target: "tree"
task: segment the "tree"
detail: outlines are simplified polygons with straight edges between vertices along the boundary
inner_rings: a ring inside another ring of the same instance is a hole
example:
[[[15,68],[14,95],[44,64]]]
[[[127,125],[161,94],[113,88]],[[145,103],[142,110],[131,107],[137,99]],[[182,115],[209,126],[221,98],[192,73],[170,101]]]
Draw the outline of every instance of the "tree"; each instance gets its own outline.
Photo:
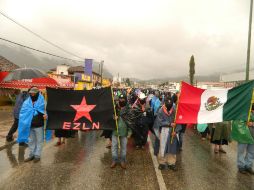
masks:
[[[195,68],[195,62],[193,54],[190,59],[189,66],[189,72],[190,84],[193,85],[194,84],[194,80]]]
[[[131,83],[129,78],[127,78],[126,81],[125,81],[128,86],[131,86]]]

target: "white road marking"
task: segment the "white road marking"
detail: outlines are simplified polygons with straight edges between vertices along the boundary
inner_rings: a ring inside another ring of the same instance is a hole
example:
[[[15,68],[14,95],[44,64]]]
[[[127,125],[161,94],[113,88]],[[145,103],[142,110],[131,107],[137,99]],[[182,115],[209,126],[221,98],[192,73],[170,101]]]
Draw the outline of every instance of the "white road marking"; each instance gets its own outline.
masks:
[[[153,145],[150,138],[150,135],[148,135],[149,149],[152,159],[156,174],[160,190],[167,190],[166,185],[165,183],[161,172],[158,168],[159,164],[156,157],[155,155],[154,157],[153,150],[152,144]]]

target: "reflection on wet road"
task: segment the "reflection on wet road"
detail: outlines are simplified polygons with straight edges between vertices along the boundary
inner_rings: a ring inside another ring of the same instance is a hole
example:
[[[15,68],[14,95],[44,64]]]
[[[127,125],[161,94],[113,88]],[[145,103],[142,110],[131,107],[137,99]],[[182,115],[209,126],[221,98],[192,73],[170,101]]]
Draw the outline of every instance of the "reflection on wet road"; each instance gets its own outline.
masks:
[[[99,137],[101,132],[93,132],[85,133],[79,132],[75,138],[69,139],[66,144],[59,147],[54,146],[56,139],[44,146],[42,160],[38,163],[24,163],[24,158],[28,157],[28,148],[20,147],[16,145],[7,147],[7,149],[0,151],[0,189],[20,189],[18,190],[43,189],[63,190],[72,189],[128,189],[155,190],[159,189],[157,179],[148,145],[145,150],[135,150],[131,141],[129,141],[127,159],[128,161],[127,170],[122,170],[119,165],[116,169],[110,169],[111,159],[111,153],[109,149],[105,148],[106,143],[105,139]],[[215,155],[208,141],[201,141],[199,136],[191,130],[187,130],[185,135],[183,151],[178,156],[177,171],[163,171],[162,174],[167,189],[182,190],[215,190],[220,189],[241,190],[254,189],[254,177],[249,175],[245,175],[237,173],[236,160],[236,150],[234,142],[225,148],[228,154],[221,154]]]
[[[44,147],[42,159],[40,163],[23,163],[24,155],[20,155],[21,152],[25,153],[25,158],[28,154],[28,148],[25,152],[23,148],[20,153],[19,146],[16,145],[0,152],[1,159],[0,168],[1,172],[0,177],[0,189],[145,189],[158,189],[158,185],[149,151],[137,151],[133,149],[131,143],[128,146],[128,166],[127,170],[123,170],[119,167],[115,168],[114,170],[110,169],[111,159],[111,154],[110,150],[105,148],[105,139],[99,137],[101,132],[91,132],[87,133],[79,133],[75,139],[68,139],[67,143],[63,146],[57,147],[54,146],[53,142],[48,144]]]

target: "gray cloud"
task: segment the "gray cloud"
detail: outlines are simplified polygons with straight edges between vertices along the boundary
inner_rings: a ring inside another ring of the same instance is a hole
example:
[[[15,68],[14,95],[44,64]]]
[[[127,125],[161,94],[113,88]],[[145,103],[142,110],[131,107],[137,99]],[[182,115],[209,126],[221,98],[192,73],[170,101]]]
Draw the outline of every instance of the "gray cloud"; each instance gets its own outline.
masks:
[[[119,73],[124,76],[148,79],[162,77],[188,75],[188,63],[191,55],[195,55],[196,65],[196,74],[201,75],[208,75],[216,73],[230,72],[239,69],[245,69],[245,63],[246,57],[249,2],[237,0],[216,0],[212,1],[196,0],[190,1],[186,0],[150,1],[118,1],[110,0],[106,3],[98,0],[92,1],[81,1],[74,3],[59,1],[40,1],[36,3],[30,2],[29,7],[24,6],[19,9],[12,6],[19,1],[6,1],[0,2],[3,11],[33,30],[57,44],[83,57],[92,58],[105,61],[106,67],[114,74]],[[32,46],[73,58],[39,40],[3,18],[0,18],[0,24],[5,28],[0,30],[0,35]]]

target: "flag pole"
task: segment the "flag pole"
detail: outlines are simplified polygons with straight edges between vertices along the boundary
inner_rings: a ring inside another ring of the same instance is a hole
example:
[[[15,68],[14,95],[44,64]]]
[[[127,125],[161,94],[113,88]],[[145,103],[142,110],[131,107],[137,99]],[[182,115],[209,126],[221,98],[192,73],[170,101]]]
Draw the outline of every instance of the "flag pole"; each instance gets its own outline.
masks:
[[[250,105],[250,107],[248,115],[248,120],[247,120],[249,123],[251,111],[252,107],[252,105],[254,102],[253,103],[254,95],[254,89],[252,92],[252,97]]]
[[[113,105],[114,111],[115,122],[117,131],[118,141],[118,148],[120,148],[120,141],[118,133],[118,125],[116,117],[117,117],[116,112],[115,104],[113,94],[113,90],[111,85],[111,92]]]
[[[178,110],[178,105],[180,97],[181,93],[182,84],[182,80],[180,83],[179,97],[179,98],[177,97],[176,111],[175,115],[174,122],[175,123]],[[175,128],[174,126],[172,131],[171,138],[171,145],[173,142],[173,137],[174,139],[173,135],[174,131],[175,133]]]
[[[46,114],[46,110],[48,98],[47,95],[47,91],[46,89],[44,96],[44,114]],[[44,132],[43,143],[44,141],[45,139],[46,141],[46,131],[47,123],[47,119],[44,119]]]

